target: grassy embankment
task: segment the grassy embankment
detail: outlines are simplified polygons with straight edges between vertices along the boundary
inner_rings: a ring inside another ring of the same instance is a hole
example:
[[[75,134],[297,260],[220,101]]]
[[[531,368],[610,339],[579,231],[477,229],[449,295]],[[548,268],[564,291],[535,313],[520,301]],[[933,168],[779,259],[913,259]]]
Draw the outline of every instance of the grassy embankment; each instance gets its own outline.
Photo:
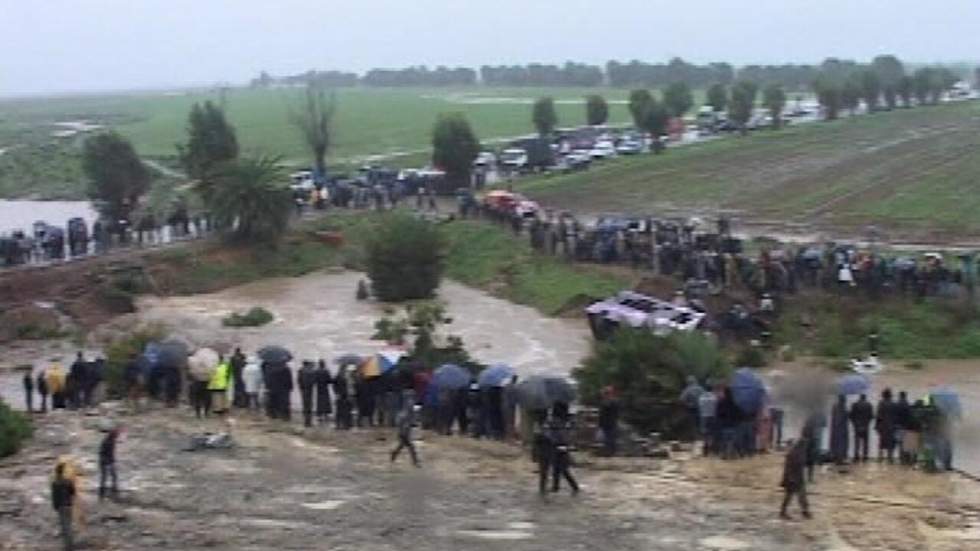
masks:
[[[747,136],[721,140],[671,150],[662,155],[647,155],[601,164],[583,173],[519,181],[516,187],[546,204],[579,212],[625,212],[641,214],[662,212],[664,208],[699,209],[729,209],[746,221],[786,221],[810,223],[817,228],[859,230],[872,223],[898,234],[939,235],[951,238],[980,237],[980,184],[980,155],[980,102],[967,102],[868,115],[838,121],[803,124],[776,131],[757,131]]]

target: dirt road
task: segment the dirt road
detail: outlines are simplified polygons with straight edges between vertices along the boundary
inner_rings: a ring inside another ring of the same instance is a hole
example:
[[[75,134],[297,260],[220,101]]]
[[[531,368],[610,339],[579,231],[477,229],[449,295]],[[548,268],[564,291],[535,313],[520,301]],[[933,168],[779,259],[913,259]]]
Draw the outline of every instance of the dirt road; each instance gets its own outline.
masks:
[[[83,504],[86,520],[81,539],[87,549],[356,549],[362,551],[397,549],[442,550],[469,549],[676,549],[691,550],[962,549],[978,533],[969,531],[980,502],[949,496],[949,479],[917,475],[908,492],[896,483],[871,495],[890,501],[901,500],[906,507],[883,506],[844,497],[831,497],[858,483],[852,497],[872,488],[871,478],[821,473],[814,498],[815,520],[786,522],[774,519],[779,495],[772,490],[781,459],[774,455],[740,463],[705,460],[596,460],[580,454],[577,472],[584,490],[577,498],[562,492],[544,503],[535,493],[535,470],[516,446],[424,434],[419,446],[424,466],[417,470],[404,458],[392,465],[387,454],[393,444],[390,432],[371,429],[344,434],[320,428],[301,431],[262,421],[239,419],[234,432],[238,445],[234,450],[182,451],[192,433],[205,429],[220,430],[222,424],[199,425],[186,410],[156,410],[141,416],[120,416],[127,430],[118,452],[123,493],[118,503],[97,503],[94,459],[101,434],[94,429],[97,418],[63,412],[40,419],[37,437],[21,455],[0,462],[0,550],[56,549],[55,521],[45,494],[49,471],[56,455],[69,452],[82,460],[85,470]],[[875,481],[887,473],[874,473]]]

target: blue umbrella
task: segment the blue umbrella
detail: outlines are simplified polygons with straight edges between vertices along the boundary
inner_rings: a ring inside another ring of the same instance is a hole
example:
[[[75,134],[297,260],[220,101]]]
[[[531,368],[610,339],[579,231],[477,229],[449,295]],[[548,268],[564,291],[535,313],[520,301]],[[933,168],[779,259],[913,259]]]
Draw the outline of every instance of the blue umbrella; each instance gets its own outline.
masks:
[[[730,385],[734,401],[739,408],[744,412],[748,414],[753,414],[759,411],[763,404],[767,393],[763,382],[759,376],[752,370],[748,368],[739,368],[734,374]]]
[[[947,387],[942,387],[930,391],[930,396],[934,405],[946,416],[958,419],[962,417],[962,407],[958,393],[952,389]]]
[[[851,395],[868,394],[871,388],[871,382],[866,376],[859,374],[848,374],[839,378],[837,382],[837,393],[844,395]]]
[[[466,370],[454,364],[445,364],[433,372],[432,378],[430,383],[441,389],[458,390],[469,386],[471,382],[472,378],[471,374]]]
[[[505,386],[507,382],[511,380],[515,374],[514,370],[509,366],[502,364],[496,364],[483,370],[479,375],[477,381],[480,387],[498,387]]]

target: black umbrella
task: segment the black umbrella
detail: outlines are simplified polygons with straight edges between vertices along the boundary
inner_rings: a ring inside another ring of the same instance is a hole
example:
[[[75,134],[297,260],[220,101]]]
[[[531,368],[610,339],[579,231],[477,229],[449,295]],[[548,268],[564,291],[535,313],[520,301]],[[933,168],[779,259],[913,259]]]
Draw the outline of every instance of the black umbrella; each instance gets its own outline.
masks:
[[[345,354],[335,359],[335,363],[341,366],[352,365],[360,365],[363,360],[360,355],[350,354]]]
[[[527,409],[534,410],[548,409],[557,402],[569,404],[575,400],[576,394],[575,389],[566,377],[553,375],[535,375],[519,383],[516,388],[518,403]]]
[[[260,359],[264,362],[276,364],[289,362],[293,357],[291,353],[288,350],[281,346],[275,345],[270,345],[260,349],[257,353]]]
[[[157,360],[160,366],[181,368],[186,365],[188,357],[188,346],[182,342],[172,339],[159,343]]]

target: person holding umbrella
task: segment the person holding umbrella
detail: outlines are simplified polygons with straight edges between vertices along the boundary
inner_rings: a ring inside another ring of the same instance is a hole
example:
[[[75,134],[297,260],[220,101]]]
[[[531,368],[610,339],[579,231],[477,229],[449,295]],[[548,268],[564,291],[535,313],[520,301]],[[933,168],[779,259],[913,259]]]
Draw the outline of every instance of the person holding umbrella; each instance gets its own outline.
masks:
[[[831,455],[836,465],[842,465],[846,463],[848,454],[849,437],[848,430],[848,417],[846,401],[846,395],[840,394],[836,403],[831,412],[831,423],[830,446]]]
[[[870,424],[874,417],[873,409],[865,394],[860,394],[858,401],[853,404],[849,413],[849,417],[854,429],[854,447],[853,462],[856,463],[860,461],[867,462],[869,453],[869,434]]]
[[[551,445],[552,483],[551,491],[556,494],[559,490],[561,477],[565,479],[569,484],[573,496],[578,494],[579,486],[570,471],[571,462],[570,445],[572,427],[568,410],[568,404],[560,402],[554,404],[551,420],[547,428]]]

